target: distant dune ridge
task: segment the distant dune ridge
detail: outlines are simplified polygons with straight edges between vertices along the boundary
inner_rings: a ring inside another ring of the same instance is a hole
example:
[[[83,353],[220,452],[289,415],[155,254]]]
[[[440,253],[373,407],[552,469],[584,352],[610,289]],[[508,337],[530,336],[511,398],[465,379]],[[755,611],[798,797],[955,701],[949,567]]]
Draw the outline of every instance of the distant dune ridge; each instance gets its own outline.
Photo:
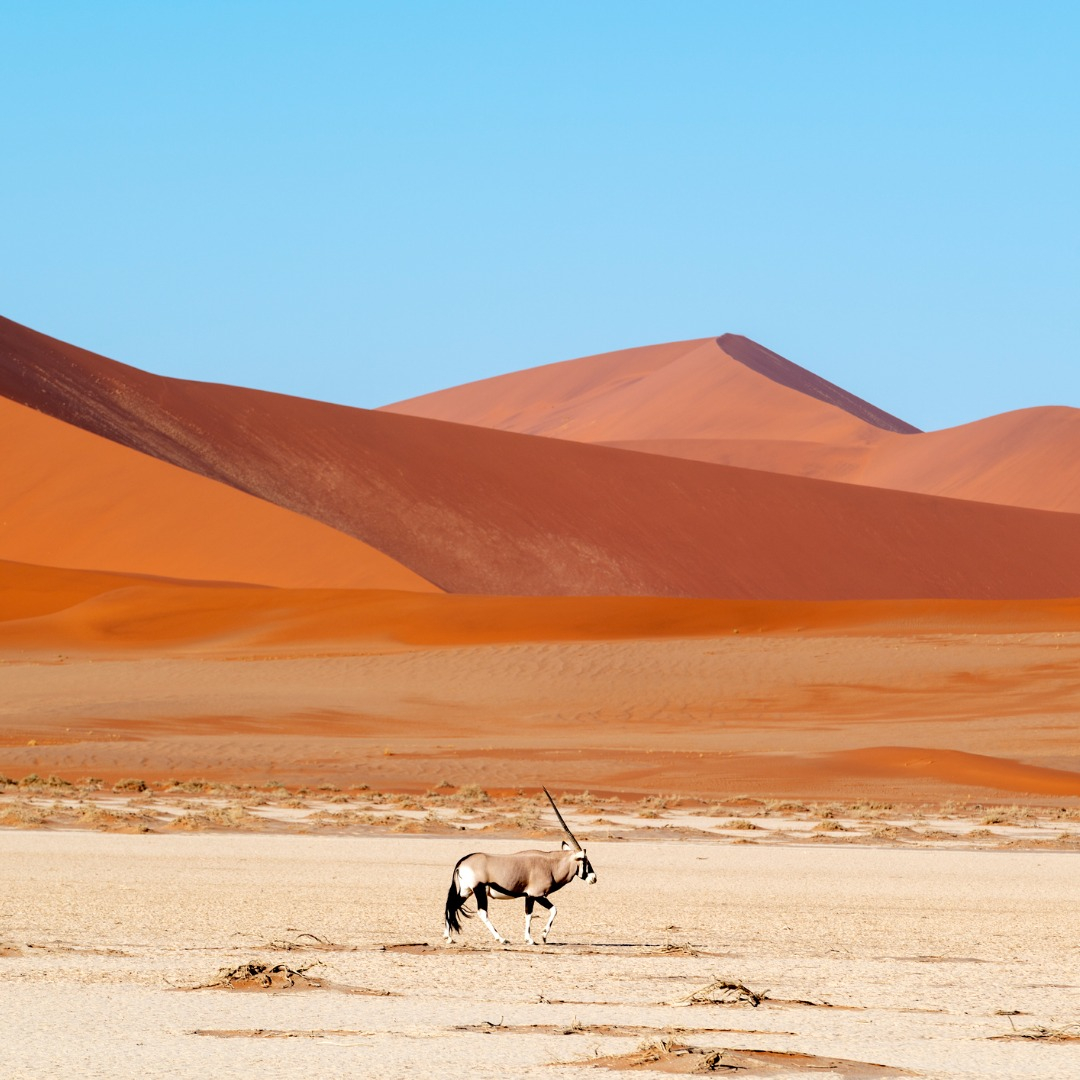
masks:
[[[1019,410],[942,431],[925,433],[740,335],[726,334],[720,337],[635,349],[561,362],[459,386],[386,406],[389,411],[612,446],[657,454],[861,485],[1080,514],[1080,408],[1049,407]]]
[[[516,595],[644,595],[749,599],[1044,598],[1080,595],[1080,517],[784,474],[791,470],[738,467],[588,443],[714,440],[782,447],[811,445],[827,465],[832,452],[853,462],[900,445],[951,446],[952,487],[993,487],[994,474],[1019,485],[1023,462],[1046,463],[1031,449],[1047,425],[1013,424],[1013,439],[992,441],[1001,460],[986,466],[959,452],[964,439],[949,432],[925,434],[741,337],[727,336],[639,349],[538,368],[373,412],[240,388],[156,377],[0,319],[0,395],[99,437],[281,508],[375,549],[391,577],[390,588],[437,586],[450,592]],[[44,564],[62,560],[44,527],[40,553],[26,535],[0,556]],[[942,480],[931,448],[889,467]],[[1071,438],[1073,410],[1065,410],[1055,431]],[[1032,475],[1028,487],[1051,486],[1055,476]],[[54,458],[53,473],[64,471],[62,453]],[[406,408],[439,416],[402,415]]]

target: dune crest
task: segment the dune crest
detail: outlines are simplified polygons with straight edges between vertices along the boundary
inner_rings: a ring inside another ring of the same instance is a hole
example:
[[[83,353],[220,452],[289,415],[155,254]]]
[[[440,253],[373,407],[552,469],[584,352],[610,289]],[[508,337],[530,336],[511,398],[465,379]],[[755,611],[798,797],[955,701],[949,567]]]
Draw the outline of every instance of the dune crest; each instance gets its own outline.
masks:
[[[741,336],[725,335],[575,359],[490,378],[385,406],[385,411],[586,442],[689,438],[781,438],[858,445],[872,444],[888,432],[913,432],[917,429]]]

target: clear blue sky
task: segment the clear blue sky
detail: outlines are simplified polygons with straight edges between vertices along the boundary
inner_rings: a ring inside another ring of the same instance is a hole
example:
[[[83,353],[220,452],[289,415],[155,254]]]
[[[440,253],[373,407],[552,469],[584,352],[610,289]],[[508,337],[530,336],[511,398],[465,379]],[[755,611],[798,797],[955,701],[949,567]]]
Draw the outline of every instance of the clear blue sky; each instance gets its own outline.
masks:
[[[683,2],[496,3],[72,2],[0,3],[1,314],[152,371],[371,406],[488,375],[598,351],[732,331],[746,334],[919,426],[936,428],[1023,406],[1080,402],[1080,4],[1045,2]]]

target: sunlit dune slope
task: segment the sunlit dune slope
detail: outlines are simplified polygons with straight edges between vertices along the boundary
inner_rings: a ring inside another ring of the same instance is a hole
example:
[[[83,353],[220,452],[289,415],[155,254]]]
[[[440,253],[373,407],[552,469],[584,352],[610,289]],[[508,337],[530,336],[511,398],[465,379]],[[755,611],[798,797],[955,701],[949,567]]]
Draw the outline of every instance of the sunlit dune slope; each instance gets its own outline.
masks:
[[[607,442],[683,438],[780,438],[855,445],[872,444],[889,432],[915,432],[914,428],[742,336],[722,336],[621,351],[541,366],[447,389],[384,407],[387,411],[586,442]]]
[[[387,406],[388,411],[612,446],[642,452],[835,481],[1038,509],[1080,513],[1080,410],[1061,407],[1019,410],[942,431],[924,433],[740,335],[726,336],[640,348],[557,363],[458,386]]]
[[[339,406],[237,388],[162,378],[121,365],[5,321],[0,326],[0,393],[92,431],[300,513],[361,539],[449,591],[500,594],[654,595],[774,599],[834,599],[926,597],[1016,598],[1080,595],[1080,518],[824,482]]]
[[[366,647],[381,645],[452,646],[526,642],[607,641],[749,635],[816,633],[866,635],[1080,631],[1080,600],[1014,601],[744,601],[646,597],[536,597],[460,596],[384,590],[289,589],[205,583],[84,571],[0,561],[0,645],[6,648],[105,651],[140,651],[183,646],[210,652],[264,646],[299,648],[333,643]]]
[[[208,580],[241,581],[293,587],[342,587],[434,590],[433,586],[382,553],[319,522],[123,446],[0,397],[0,558],[60,566]]]
[[[1080,514],[1080,408],[1046,407],[1012,411],[949,429],[907,436],[887,434],[872,444],[844,445],[775,439],[664,439],[614,440],[607,445],[636,451],[864,485],[1007,505]]]

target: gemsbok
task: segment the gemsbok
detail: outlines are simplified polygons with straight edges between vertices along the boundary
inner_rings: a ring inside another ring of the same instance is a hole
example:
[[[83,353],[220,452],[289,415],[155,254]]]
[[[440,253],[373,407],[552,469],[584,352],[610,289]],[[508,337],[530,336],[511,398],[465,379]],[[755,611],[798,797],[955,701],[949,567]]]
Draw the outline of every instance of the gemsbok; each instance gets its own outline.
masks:
[[[534,905],[538,904],[551,912],[541,936],[545,943],[558,910],[547,897],[578,877],[587,884],[594,884],[597,878],[586,853],[568,827],[546,787],[543,788],[568,839],[558,851],[529,850],[503,855],[476,853],[463,857],[455,866],[446,902],[444,935],[448,943],[453,943],[453,934],[461,931],[461,917],[471,917],[472,913],[463,909],[470,895],[475,896],[478,915],[496,940],[503,944],[509,942],[498,933],[488,916],[487,903],[489,894],[495,899],[525,898],[525,942],[532,946],[531,923]]]

